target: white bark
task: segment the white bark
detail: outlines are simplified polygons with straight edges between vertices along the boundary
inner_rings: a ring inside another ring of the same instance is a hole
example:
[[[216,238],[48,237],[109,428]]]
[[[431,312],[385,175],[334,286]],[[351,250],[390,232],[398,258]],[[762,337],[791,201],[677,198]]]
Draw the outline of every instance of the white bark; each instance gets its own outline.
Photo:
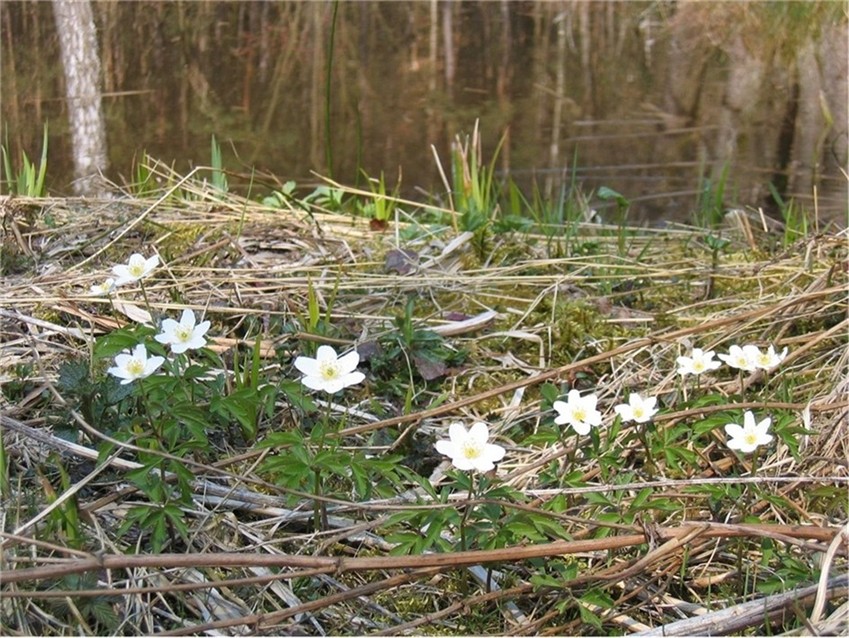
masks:
[[[98,195],[98,174],[107,168],[107,160],[105,127],[102,109],[101,68],[92,9],[89,0],[53,0],[53,9],[59,38],[66,85],[66,95],[72,139],[75,176],[74,191],[80,195]]]

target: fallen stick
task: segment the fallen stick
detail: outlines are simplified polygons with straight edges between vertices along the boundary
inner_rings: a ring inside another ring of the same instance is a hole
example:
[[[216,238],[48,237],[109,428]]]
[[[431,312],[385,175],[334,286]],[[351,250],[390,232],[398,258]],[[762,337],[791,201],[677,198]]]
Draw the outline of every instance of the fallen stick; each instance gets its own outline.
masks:
[[[459,568],[479,564],[522,561],[527,559],[612,550],[644,544],[649,541],[644,533],[574,541],[559,541],[536,545],[510,547],[492,550],[478,550],[436,554],[397,556],[355,557],[311,556],[282,554],[270,555],[230,552],[194,554],[100,554],[86,558],[61,560],[44,566],[21,569],[4,569],[0,575],[0,584],[15,583],[61,577],[88,571],[110,569],[204,567],[241,567],[250,566],[330,569],[336,573],[397,569],[417,569],[435,567]],[[770,536],[775,538],[776,533],[793,538],[811,538],[828,542],[843,529],[812,526],[762,525],[722,525],[710,523],[698,523],[671,528],[658,528],[653,531],[654,537],[665,541],[689,536],[698,529],[702,538],[711,537]],[[598,578],[607,580],[614,575],[606,574]]]
[[[764,624],[769,621],[777,621],[790,607],[790,611],[799,606],[810,606],[817,593],[818,585],[810,586],[761,598],[699,616],[677,621],[648,630],[630,634],[630,636],[676,636],[721,635],[736,633],[753,626]],[[846,574],[828,581],[828,594],[830,598],[847,595],[849,591],[849,575]]]

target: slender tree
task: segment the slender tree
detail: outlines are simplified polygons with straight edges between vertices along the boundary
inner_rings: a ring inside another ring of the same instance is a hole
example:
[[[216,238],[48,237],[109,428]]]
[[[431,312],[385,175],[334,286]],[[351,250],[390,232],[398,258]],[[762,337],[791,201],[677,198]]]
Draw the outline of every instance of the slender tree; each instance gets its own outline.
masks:
[[[53,10],[58,32],[66,86],[66,95],[72,139],[75,174],[74,191],[81,195],[97,195],[99,190],[97,177],[108,165],[104,119],[102,110],[101,69],[92,10],[90,0],[53,0]]]

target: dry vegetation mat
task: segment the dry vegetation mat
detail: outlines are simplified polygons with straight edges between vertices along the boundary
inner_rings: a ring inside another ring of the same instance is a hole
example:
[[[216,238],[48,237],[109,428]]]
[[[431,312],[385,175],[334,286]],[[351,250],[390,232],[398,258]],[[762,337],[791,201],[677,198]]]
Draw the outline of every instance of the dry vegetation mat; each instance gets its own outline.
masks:
[[[0,381],[2,385],[0,620],[3,634],[298,635],[616,634],[845,633],[847,613],[847,254],[845,233],[833,231],[790,238],[762,231],[757,219],[710,232],[696,228],[630,229],[578,223],[547,234],[495,232],[490,224],[465,232],[454,223],[418,223],[410,213],[380,232],[364,218],[332,213],[293,199],[274,207],[182,184],[150,199],[83,200],[7,198],[3,203]],[[135,278],[114,289],[103,282],[135,252],[143,256]],[[700,353],[738,354],[755,347],[768,363],[734,366]],[[145,346],[140,368],[132,359]]]

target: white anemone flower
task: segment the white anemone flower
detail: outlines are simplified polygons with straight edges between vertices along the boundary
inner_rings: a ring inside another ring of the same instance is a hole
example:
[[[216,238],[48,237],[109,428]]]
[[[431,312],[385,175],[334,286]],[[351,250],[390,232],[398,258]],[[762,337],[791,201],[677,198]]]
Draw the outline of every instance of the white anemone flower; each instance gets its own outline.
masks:
[[[727,354],[720,354],[716,356],[731,367],[745,371],[753,371],[756,367],[756,362],[753,356],[752,348],[757,349],[753,346],[748,345],[743,347],[736,345],[731,345]]]
[[[130,353],[124,353],[118,354],[115,358],[115,366],[108,369],[108,373],[120,379],[122,385],[129,384],[135,380],[147,377],[154,373],[164,362],[164,357],[158,356],[147,357],[146,347],[142,344],[138,344]]]
[[[196,319],[193,310],[185,308],[179,322],[172,319],[165,319],[162,324],[162,333],[155,336],[155,340],[163,344],[170,345],[171,351],[176,354],[204,347],[207,343],[204,337],[210,326],[210,321],[204,321],[196,325]]]
[[[304,376],[300,381],[306,386],[311,389],[324,391],[330,394],[337,392],[346,387],[362,382],[366,375],[356,370],[359,360],[359,354],[354,350],[339,358],[333,348],[323,344],[317,348],[316,358],[300,356],[295,359],[294,365]]]
[[[678,369],[678,373],[682,375],[692,374],[699,375],[707,371],[717,369],[722,365],[720,361],[714,360],[714,351],[704,351],[699,348],[694,348],[689,356],[681,356],[677,357]]]
[[[135,282],[149,275],[159,265],[159,255],[154,255],[147,259],[139,253],[135,253],[130,256],[128,263],[114,266],[112,272],[116,277],[115,286],[120,286],[129,283]]]
[[[463,471],[473,471],[486,472],[494,469],[496,463],[504,457],[506,450],[502,447],[488,442],[489,435],[488,426],[482,422],[474,423],[468,431],[461,423],[456,422],[449,425],[449,439],[436,441],[435,447],[438,452],[449,457],[456,468]]]
[[[774,346],[771,345],[766,351],[762,351],[755,346],[747,346],[749,349],[749,356],[751,357],[755,367],[764,370],[769,370],[778,366],[784,359],[787,355],[788,349],[785,347],[781,354],[776,352]]]
[[[658,411],[656,407],[657,397],[651,397],[643,398],[637,393],[630,393],[627,404],[621,404],[614,407],[615,413],[619,415],[623,422],[632,421],[639,423],[644,423],[649,422]]]
[[[725,431],[729,437],[727,444],[730,449],[734,450],[738,450],[743,453],[749,453],[754,451],[760,446],[765,445],[772,441],[773,436],[767,432],[772,420],[768,417],[756,424],[754,414],[750,411],[744,412],[744,422],[742,426],[733,423],[724,425]]]
[[[99,284],[92,285],[90,288],[90,295],[95,296],[102,296],[111,294],[114,290],[116,286],[115,279],[110,277],[103,282]]]
[[[572,389],[567,396],[567,401],[554,401],[552,406],[558,414],[554,421],[557,425],[570,424],[578,434],[584,435],[588,433],[592,426],[600,426],[602,421],[601,413],[596,409],[597,401],[597,396],[593,394],[581,397],[578,390]]]

